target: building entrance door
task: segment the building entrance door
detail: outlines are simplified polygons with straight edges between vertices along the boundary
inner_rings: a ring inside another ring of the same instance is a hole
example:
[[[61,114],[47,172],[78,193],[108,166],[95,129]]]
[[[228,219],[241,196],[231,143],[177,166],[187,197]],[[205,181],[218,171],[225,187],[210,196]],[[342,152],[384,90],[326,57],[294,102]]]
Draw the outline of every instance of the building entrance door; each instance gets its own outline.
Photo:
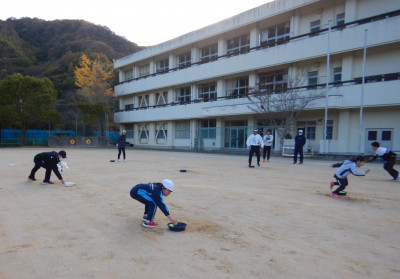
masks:
[[[246,144],[247,136],[246,137],[247,128],[245,127],[227,127],[225,130],[225,147],[228,148],[246,148]]]
[[[371,143],[376,141],[379,142],[382,147],[385,147],[392,151],[393,145],[393,129],[366,129],[366,141],[364,153],[367,154],[373,154],[374,152],[371,148]]]

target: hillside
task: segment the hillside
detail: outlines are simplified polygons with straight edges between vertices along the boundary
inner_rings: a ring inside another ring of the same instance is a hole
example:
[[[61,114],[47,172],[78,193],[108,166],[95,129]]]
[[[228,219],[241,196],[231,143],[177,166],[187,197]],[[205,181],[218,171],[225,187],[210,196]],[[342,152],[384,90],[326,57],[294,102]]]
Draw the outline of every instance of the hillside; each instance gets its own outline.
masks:
[[[75,125],[73,122],[70,108],[70,104],[74,102],[76,88],[74,84],[74,77],[73,70],[77,66],[80,56],[84,53],[89,57],[100,57],[104,63],[111,65],[113,60],[136,52],[142,48],[122,37],[117,35],[107,27],[93,24],[83,20],[61,20],[47,21],[36,18],[24,18],[18,19],[10,18],[5,21],[0,21],[0,79],[15,73],[33,76],[39,78],[46,77],[52,80],[58,93],[56,106],[63,118],[60,128],[69,128]]]

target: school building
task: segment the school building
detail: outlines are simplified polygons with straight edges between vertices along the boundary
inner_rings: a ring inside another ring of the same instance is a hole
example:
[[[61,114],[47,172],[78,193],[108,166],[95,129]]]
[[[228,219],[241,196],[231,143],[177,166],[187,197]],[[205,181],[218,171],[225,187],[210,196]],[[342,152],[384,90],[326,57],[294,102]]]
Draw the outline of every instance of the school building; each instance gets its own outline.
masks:
[[[310,104],[293,123],[284,145],[291,145],[298,129],[304,129],[308,146],[316,153],[329,154],[371,153],[370,143],[376,141],[393,150],[400,150],[400,0],[276,0],[237,15],[114,61],[114,66],[119,72],[119,83],[115,87],[115,95],[119,101],[119,110],[115,112],[115,122],[127,131],[127,141],[134,142],[137,147],[153,149],[172,149],[229,152],[245,151],[247,138],[255,127],[262,133],[271,128],[275,136],[274,151],[281,151],[279,135],[273,127],[264,127],[262,117],[252,109],[248,96],[257,90],[264,90],[269,94],[279,94],[284,90],[289,90],[293,80],[298,80],[302,92],[325,92],[323,97]]]

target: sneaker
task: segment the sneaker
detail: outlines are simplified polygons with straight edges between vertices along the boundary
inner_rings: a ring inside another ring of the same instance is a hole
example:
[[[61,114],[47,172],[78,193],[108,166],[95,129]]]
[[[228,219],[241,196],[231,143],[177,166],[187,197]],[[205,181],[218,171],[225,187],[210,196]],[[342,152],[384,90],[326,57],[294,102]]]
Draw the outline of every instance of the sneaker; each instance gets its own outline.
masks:
[[[400,179],[400,173],[397,178],[391,180],[394,182],[399,181]]]
[[[118,159],[117,162],[120,162],[120,159]]]
[[[338,195],[341,196],[346,196],[347,192],[343,191],[340,191]]]
[[[251,165],[247,166],[250,168],[254,168],[255,167]]]
[[[299,164],[303,164],[303,162],[299,162]]]
[[[269,159],[266,161],[269,162]]]
[[[332,192],[330,196],[335,198],[339,198],[340,196],[339,195]]]
[[[265,159],[263,159],[263,162],[265,162]]]
[[[28,180],[29,179],[33,181],[37,181],[36,180],[34,177],[28,176]]]
[[[142,221],[147,222],[148,221],[147,218],[147,214],[144,214],[142,218]]]
[[[260,163],[257,163],[257,166],[260,166]]]
[[[159,224],[152,221],[147,221],[147,220],[141,224],[145,227],[154,228],[152,227],[157,227],[158,225]]]
[[[293,164],[296,164],[298,162],[293,162]]]
[[[50,181],[45,181],[44,179],[42,183],[43,185],[50,184],[54,184],[54,183]]]
[[[128,161],[124,159],[124,162],[126,162]]]
[[[330,184],[330,188],[331,190],[334,186],[334,181],[331,181]]]

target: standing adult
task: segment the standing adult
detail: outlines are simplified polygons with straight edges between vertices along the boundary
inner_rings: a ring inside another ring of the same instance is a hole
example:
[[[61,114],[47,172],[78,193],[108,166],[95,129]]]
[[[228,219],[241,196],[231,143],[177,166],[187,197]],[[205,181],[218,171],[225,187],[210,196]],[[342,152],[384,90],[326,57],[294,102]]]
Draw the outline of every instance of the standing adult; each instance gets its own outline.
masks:
[[[294,156],[293,160],[294,158],[293,164],[296,164],[297,162],[297,157],[299,153],[300,160],[299,164],[303,164],[303,150],[304,146],[306,143],[306,139],[304,135],[303,134],[303,130],[299,130],[298,133],[299,134],[295,137]]]
[[[121,135],[119,136],[117,140],[118,154],[118,162],[120,162],[120,157],[122,151],[123,154],[123,158],[125,163],[126,161],[126,154],[125,150],[126,142],[126,130],[123,130]]]
[[[394,166],[397,155],[393,152],[384,147],[380,147],[380,146],[379,142],[374,142],[372,143],[371,144],[371,149],[375,151],[375,155],[374,157],[370,157],[369,160],[372,160],[378,158],[376,157],[380,157],[383,159],[384,163],[383,168],[393,177],[392,181],[399,181],[400,179],[399,171],[398,171],[393,168]]]
[[[269,162],[271,150],[274,138],[270,129],[268,129],[266,133],[266,135],[264,135],[263,140],[264,145],[263,152],[263,161],[264,163],[266,158],[267,158],[267,162]]]
[[[255,167],[251,165],[252,161],[252,158],[254,154],[255,153],[257,157],[257,166],[260,166],[260,148],[264,148],[264,144],[262,138],[258,133],[258,131],[259,130],[255,129],[253,130],[253,134],[249,136],[246,142],[246,143],[250,150],[249,153],[249,157],[248,161],[250,169],[251,168]]]
[[[57,153],[56,151],[48,152],[43,152],[36,155],[35,156],[33,162],[34,160],[35,165],[31,171],[30,176],[29,174],[28,179],[35,181],[35,173],[42,167],[46,169],[45,176],[44,180],[43,180],[42,184],[54,184],[54,183],[50,181],[51,171],[53,171],[60,181],[64,184],[66,184],[65,183],[58,169],[57,163],[58,165],[62,160],[66,158],[66,153],[63,149]]]

